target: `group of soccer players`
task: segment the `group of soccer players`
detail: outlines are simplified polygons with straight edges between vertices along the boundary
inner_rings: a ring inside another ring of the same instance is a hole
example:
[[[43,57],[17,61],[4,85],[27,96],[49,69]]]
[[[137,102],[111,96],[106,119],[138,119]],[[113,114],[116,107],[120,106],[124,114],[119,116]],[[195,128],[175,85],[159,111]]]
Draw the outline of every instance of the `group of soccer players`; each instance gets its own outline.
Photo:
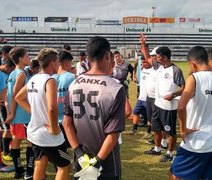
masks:
[[[46,169],[49,161],[55,165],[56,175],[55,179],[62,180],[69,179],[69,175],[71,158],[68,152],[70,146],[73,150],[72,171],[75,179],[85,180],[90,179],[115,180],[121,179],[121,168],[120,149],[118,141],[121,132],[125,130],[125,118],[130,115],[132,111],[128,99],[128,87],[127,74],[131,72],[131,78],[135,80],[136,69],[132,67],[128,61],[123,60],[119,51],[111,52],[109,41],[103,37],[96,36],[88,40],[86,47],[86,52],[80,52],[77,69],[73,65],[70,45],[65,47],[59,52],[51,48],[43,48],[37,55],[36,60],[30,61],[27,51],[21,47],[8,48],[1,60],[0,74],[1,128],[4,132],[3,137],[3,158],[12,158],[14,165],[15,173],[14,178],[37,179],[46,179]],[[159,47],[149,54],[146,38],[142,33],[140,40],[143,57],[138,68],[140,70],[139,81],[140,86],[139,97],[133,112],[133,125],[132,134],[137,131],[138,122],[141,114],[148,125],[148,133],[154,132],[155,147],[143,153],[151,155],[160,155],[164,144],[164,136],[168,136],[168,149],[160,161],[165,162],[173,160],[173,152],[176,142],[176,128],[177,114],[179,118],[180,132],[183,140],[171,167],[170,172],[170,179],[210,179],[212,164],[212,123],[210,113],[212,99],[212,76],[209,60],[212,56],[211,51],[207,52],[203,47],[199,46],[193,48],[189,51],[187,59],[191,68],[191,73],[186,84],[181,69],[171,62],[171,50],[167,47]],[[25,170],[21,164],[20,147],[22,140],[27,138],[28,142],[26,153],[27,166]],[[3,164],[0,157],[0,171],[4,172],[9,171],[7,166]]]

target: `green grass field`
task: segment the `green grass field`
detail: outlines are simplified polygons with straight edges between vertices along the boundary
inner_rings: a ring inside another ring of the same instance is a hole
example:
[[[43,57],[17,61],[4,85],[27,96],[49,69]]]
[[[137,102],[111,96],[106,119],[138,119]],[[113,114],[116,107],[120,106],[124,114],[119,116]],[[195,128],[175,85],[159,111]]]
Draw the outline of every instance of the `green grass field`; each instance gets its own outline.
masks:
[[[164,180],[168,179],[168,175],[169,169],[171,163],[160,163],[159,160],[161,156],[150,156],[143,153],[146,149],[147,151],[151,146],[145,142],[142,138],[145,132],[145,128],[139,128],[138,134],[132,136],[128,134],[132,127],[132,123],[130,120],[126,120],[126,131],[122,133],[123,144],[121,146],[122,171],[122,179],[125,180]],[[136,101],[136,87],[135,83],[131,82],[130,85],[130,101],[133,108]],[[186,62],[176,62],[175,64],[179,66],[182,70],[186,79],[190,71]],[[47,179],[54,179],[55,175],[54,167],[49,163],[47,174],[48,175]],[[14,173],[0,173],[0,180],[12,180]],[[25,143],[21,150],[22,155],[23,165],[25,165]],[[182,140],[178,137],[178,143]],[[71,178],[71,172],[70,174],[70,180]],[[8,164],[12,164],[11,162]]]

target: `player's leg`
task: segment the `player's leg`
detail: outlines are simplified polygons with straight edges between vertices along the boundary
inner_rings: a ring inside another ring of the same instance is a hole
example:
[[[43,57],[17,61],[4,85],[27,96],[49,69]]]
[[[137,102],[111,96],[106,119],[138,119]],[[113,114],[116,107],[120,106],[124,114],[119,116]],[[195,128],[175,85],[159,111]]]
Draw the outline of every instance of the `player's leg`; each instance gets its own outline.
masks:
[[[55,147],[42,147],[42,149],[43,153],[47,156],[49,161],[53,163],[57,168],[56,179],[59,180],[59,179],[63,180],[69,179],[70,163],[70,157],[68,153],[67,148],[64,142],[63,144]]]
[[[140,119],[140,114],[144,114],[144,111],[146,111],[146,106],[145,108],[142,101],[138,99],[135,106],[133,114],[133,127],[130,134],[135,134],[137,132],[138,124],[138,123]]]
[[[162,110],[161,115],[162,122],[167,135],[168,135],[168,140],[169,144],[168,145],[168,150],[165,154],[161,159],[160,161],[163,162],[171,161],[173,158],[173,151],[175,147],[176,143],[176,138],[177,140],[176,133],[176,126],[177,110],[168,111],[164,110]]]
[[[23,166],[21,164],[20,149],[20,145],[23,139],[25,139],[25,129],[23,124],[13,124],[15,125],[11,125],[12,140],[11,149],[11,154],[15,168],[15,174],[14,178],[19,178],[23,176],[25,172]]]
[[[34,169],[34,160],[35,160],[33,151],[32,147],[32,143],[30,142],[29,141],[27,146],[26,153],[26,159],[27,163],[26,164],[26,168],[25,179],[29,179],[33,177]]]
[[[63,167],[57,167],[58,170],[56,174],[55,180],[68,180],[69,179],[70,165]]]
[[[10,131],[10,125],[4,123],[7,117],[7,114],[5,106],[0,105],[0,121],[2,132],[2,139],[3,153],[4,151],[2,158],[6,161],[11,161],[12,159],[10,155],[10,144],[12,140],[12,137]]]
[[[35,162],[35,166],[34,170],[33,179],[37,180],[38,178],[39,180],[42,179],[42,180],[46,179],[46,170],[48,163],[48,157],[44,155],[41,155],[43,156],[38,159],[36,158]]]
[[[160,155],[161,153],[161,141],[162,137],[161,132],[163,129],[163,128],[160,118],[160,108],[156,107],[155,108],[152,115],[152,129],[154,132],[154,137],[155,147],[150,149],[150,150],[144,152],[145,154],[156,155]]]

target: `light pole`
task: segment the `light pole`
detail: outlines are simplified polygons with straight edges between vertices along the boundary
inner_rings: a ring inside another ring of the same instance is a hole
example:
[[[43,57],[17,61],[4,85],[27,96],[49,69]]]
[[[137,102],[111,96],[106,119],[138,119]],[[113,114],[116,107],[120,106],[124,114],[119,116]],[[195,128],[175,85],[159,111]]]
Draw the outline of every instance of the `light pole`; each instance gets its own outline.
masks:
[[[154,20],[156,7],[154,5],[152,8],[152,26],[154,29]]]

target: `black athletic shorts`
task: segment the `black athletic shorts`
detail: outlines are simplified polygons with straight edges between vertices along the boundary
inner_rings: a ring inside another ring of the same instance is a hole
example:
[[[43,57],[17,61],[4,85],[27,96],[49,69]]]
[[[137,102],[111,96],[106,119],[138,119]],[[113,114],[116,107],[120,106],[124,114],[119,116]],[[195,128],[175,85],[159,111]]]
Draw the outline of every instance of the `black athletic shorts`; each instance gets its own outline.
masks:
[[[147,113],[147,116],[148,122],[152,123],[152,117],[153,113],[156,109],[155,108],[155,103],[154,105],[155,101],[155,98],[153,98],[147,97],[146,101],[146,105],[147,111],[146,109]]]
[[[155,106],[155,110],[152,117],[152,130],[155,131],[166,131],[166,134],[171,136],[176,135],[176,126],[177,110],[165,110],[158,108],[160,107]]]
[[[41,147],[34,144],[33,143],[32,147],[34,154],[35,159],[38,160],[43,156],[47,156],[49,161],[50,162],[54,164],[55,166],[60,167],[64,167],[69,165],[71,159],[67,151],[67,149],[65,143],[62,143],[64,144],[58,146],[52,147]]]
[[[10,126],[11,125],[7,124],[4,123],[7,117],[6,107],[1,105],[0,106],[0,126],[3,131],[10,131]]]

